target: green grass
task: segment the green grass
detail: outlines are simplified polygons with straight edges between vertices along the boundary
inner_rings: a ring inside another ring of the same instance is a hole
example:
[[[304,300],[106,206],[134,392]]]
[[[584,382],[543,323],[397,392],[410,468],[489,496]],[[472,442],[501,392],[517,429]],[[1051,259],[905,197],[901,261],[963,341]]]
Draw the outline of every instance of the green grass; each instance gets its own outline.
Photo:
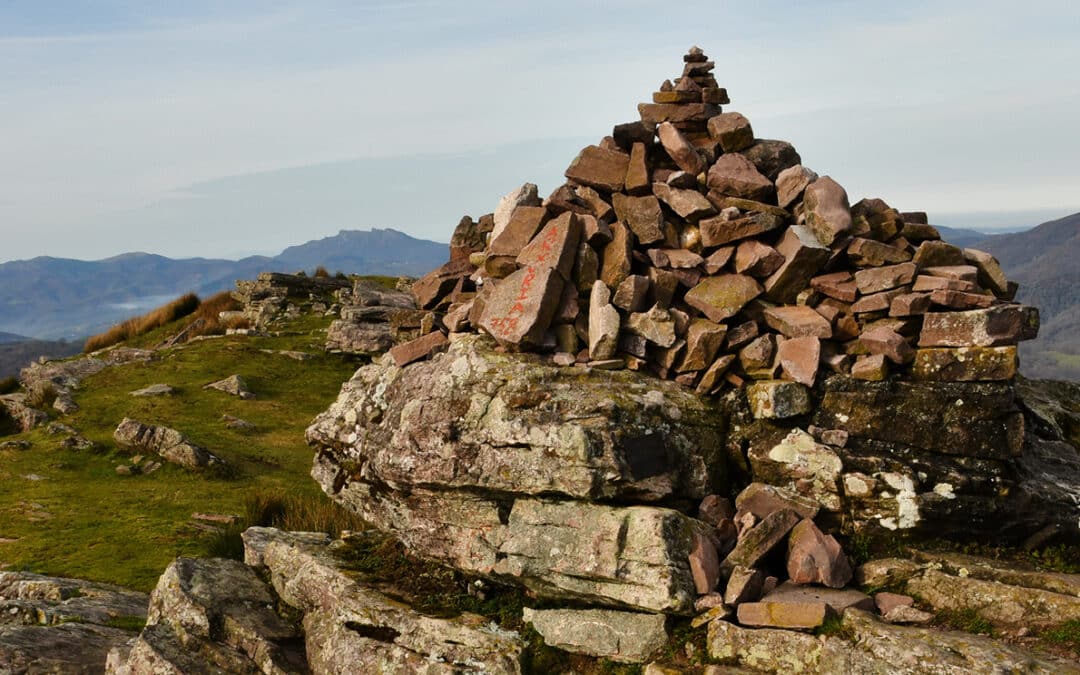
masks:
[[[100,448],[92,453],[62,450],[59,436],[48,436],[42,429],[16,436],[34,442],[28,451],[0,451],[0,537],[18,540],[0,544],[0,565],[42,573],[109,582],[148,591],[171,560],[177,555],[209,556],[216,537],[191,526],[192,512],[244,513],[246,496],[257,491],[313,500],[326,499],[309,475],[312,453],[304,442],[304,431],[316,414],[326,409],[357,365],[343,357],[325,354],[322,348],[329,319],[307,315],[284,327],[285,336],[270,338],[228,337],[194,343],[161,352],[157,361],[112,367],[86,379],[74,396],[81,410],[61,420],[79,429]],[[123,417],[173,427],[226,460],[231,468],[227,474],[193,473],[168,464],[150,475],[121,477],[114,472],[117,465],[131,461],[114,446],[112,432]],[[235,373],[242,375],[258,398],[247,402],[201,386]],[[180,390],[172,397],[133,398],[129,392],[162,381]],[[255,423],[255,432],[231,430],[220,420],[224,413]],[[316,357],[302,362],[260,349],[307,351]],[[139,337],[148,345],[179,329],[173,324]],[[31,473],[46,477],[34,482],[22,477]]]
[[[975,608],[966,608],[957,610],[940,610],[934,619],[936,624],[950,629],[992,636],[996,633],[993,624],[979,614]]]
[[[1045,630],[1041,634],[1042,638],[1052,643],[1065,646],[1075,651],[1080,652],[1080,619],[1072,619]]]

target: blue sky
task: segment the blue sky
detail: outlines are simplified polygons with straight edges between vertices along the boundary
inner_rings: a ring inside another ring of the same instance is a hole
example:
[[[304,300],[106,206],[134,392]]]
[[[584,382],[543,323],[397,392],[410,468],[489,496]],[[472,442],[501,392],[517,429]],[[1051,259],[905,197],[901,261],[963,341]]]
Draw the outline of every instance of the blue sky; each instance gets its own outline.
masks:
[[[1080,102],[1080,5],[1074,2],[594,2],[15,2],[0,4],[0,261],[46,254],[93,259],[133,249],[177,256],[229,256],[270,252],[345,228],[396,227],[415,235],[444,241],[461,215],[491,212],[500,195],[528,180],[552,191],[576,150],[628,119],[663,79],[678,75],[684,49],[698,43],[717,61],[717,77],[732,95],[731,107],[750,118],[759,137],[789,139],[799,150],[806,165],[843,183],[852,197],[878,196],[905,210],[926,209],[939,224],[987,228],[1030,224],[1080,210],[1080,135],[1074,126]]]

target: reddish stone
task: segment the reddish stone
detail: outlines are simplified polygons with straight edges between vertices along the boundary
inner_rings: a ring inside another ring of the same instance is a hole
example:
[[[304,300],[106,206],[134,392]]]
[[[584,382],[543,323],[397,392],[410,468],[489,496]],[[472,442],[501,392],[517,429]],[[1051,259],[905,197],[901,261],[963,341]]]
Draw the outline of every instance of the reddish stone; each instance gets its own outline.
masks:
[[[648,277],[650,281],[650,299],[649,304],[657,304],[663,307],[670,307],[674,297],[675,292],[679,285],[679,277],[671,271],[651,266],[648,270]]]
[[[827,339],[832,337],[832,328],[829,322],[812,308],[805,306],[790,305],[767,308],[764,312],[764,319],[769,326],[789,338],[812,336]]]
[[[656,129],[661,144],[667,153],[679,168],[695,176],[703,171],[705,167],[704,163],[694,146],[690,144],[680,131],[669,122],[661,122]]]
[[[930,240],[921,242],[912,259],[920,268],[929,267],[954,266],[961,266],[966,264],[963,252],[960,248],[939,240]]]
[[[730,499],[715,494],[704,497],[698,507],[698,519],[715,527],[725,520],[730,520],[734,515],[734,508]]]
[[[519,206],[512,211],[508,222],[501,232],[493,238],[488,249],[489,257],[507,256],[515,259],[541,228],[547,219],[548,213],[543,206]]]
[[[613,210],[611,204],[599,193],[591,187],[585,186],[576,186],[574,190],[577,200],[585,205],[588,209],[589,213],[580,215],[591,215],[603,222],[610,222],[613,218]]]
[[[917,242],[940,239],[940,233],[934,226],[924,223],[916,223],[905,221],[900,231],[900,235],[912,242]]]
[[[435,351],[448,343],[446,336],[441,331],[436,331],[413,340],[396,346],[390,349],[389,352],[397,367],[401,367],[425,358]]]
[[[905,364],[913,360],[915,355],[914,349],[908,343],[903,336],[885,327],[880,327],[864,331],[860,338],[860,342],[870,355],[884,355],[895,364]]]
[[[738,247],[735,256],[734,264],[736,272],[760,278],[769,276],[785,262],[785,257],[771,247],[752,239],[741,242]]]
[[[933,304],[952,309],[963,310],[986,308],[994,304],[995,296],[942,289],[930,292],[930,299]]]
[[[524,267],[499,282],[485,303],[479,325],[504,346],[539,347],[543,342],[544,336],[558,308],[562,290],[563,281],[552,268]]]
[[[690,190],[698,190],[698,180],[696,175],[688,173],[684,171],[675,171],[669,174],[664,181],[658,181],[674,188]]]
[[[977,283],[978,271],[976,267],[968,265],[953,265],[951,266],[939,266],[925,267],[920,270],[921,274],[933,277],[937,277],[966,282],[973,284]]]
[[[823,534],[810,519],[805,519],[793,528],[788,538],[787,572],[792,583],[799,584],[819,584],[832,588],[842,588],[852,579],[853,571],[839,544],[833,536]]]
[[[851,306],[851,311],[855,314],[888,311],[894,299],[909,292],[909,288],[903,287],[864,296]]]
[[[470,263],[468,259],[460,259],[444,264],[413,283],[411,290],[416,298],[418,306],[423,309],[429,309],[435,307],[452,291],[462,278],[469,276],[475,269]]]
[[[729,208],[733,208],[743,212],[754,214],[768,214],[779,220],[781,225],[791,219],[791,214],[787,211],[774,205],[767,204],[762,202],[725,195],[715,190],[710,190],[706,196],[713,205],[721,212]]]
[[[695,189],[676,189],[665,183],[653,183],[652,190],[654,194],[677,214],[688,221],[693,222],[716,213],[715,207],[699,192]]]
[[[750,147],[754,141],[754,134],[749,120],[739,113],[733,112],[720,114],[709,119],[708,124],[708,129],[710,136],[719,142],[724,152],[737,152]]]
[[[915,277],[918,267],[913,263],[908,262],[895,265],[868,268],[857,271],[854,275],[855,282],[859,292],[866,295],[892,289],[904,285],[911,284]]]
[[[770,367],[773,363],[776,346],[776,337],[771,334],[765,334],[753,339],[739,351],[739,357],[740,363],[745,371],[750,372]]]
[[[650,174],[647,163],[647,152],[645,143],[638,142],[633,144],[630,155],[625,183],[625,189],[627,193],[638,196],[648,194],[651,184]]]
[[[875,606],[881,615],[889,614],[892,610],[898,607],[909,607],[913,606],[914,600],[911,596],[887,592],[880,592],[873,595]]]
[[[721,194],[768,203],[775,202],[775,187],[769,179],[758,171],[754,164],[738,153],[722,155],[708,171],[707,182],[709,188]]]
[[[978,282],[999,296],[1005,296],[1008,292],[1009,282],[996,258],[988,253],[975,249],[963,249],[964,260],[978,269]]]
[[[786,340],[779,344],[777,351],[777,357],[783,372],[786,377],[812,388],[816,379],[821,353],[821,343],[819,337],[805,336]]]
[[[608,221],[598,220],[595,216],[589,215],[579,215],[578,219],[582,227],[582,238],[585,243],[596,249],[602,249],[612,238],[612,232]]]
[[[698,395],[705,395],[710,394],[716,390],[721,384],[721,377],[725,376],[728,370],[735,359],[735,355],[727,354],[717,358],[715,362],[704,372],[695,390]]]
[[[788,304],[794,302],[798,294],[808,286],[811,278],[817,274],[830,258],[830,250],[819,242],[811,231],[801,226],[795,225],[788,228],[775,249],[785,257],[785,263],[763,283],[767,297],[772,302]]]
[[[618,220],[628,226],[641,244],[650,244],[664,239],[663,227],[664,223],[663,215],[659,202],[655,196],[631,197],[617,192],[613,197],[613,204]]]
[[[710,118],[720,113],[720,109],[717,105],[692,103],[690,104],[638,104],[638,110],[642,121],[648,123],[655,123],[670,122],[674,123],[687,122],[699,122],[703,124]]]
[[[608,192],[616,192],[624,189],[629,161],[629,156],[622,152],[604,149],[597,146],[588,146],[575,158],[564,174],[569,179]]]
[[[913,291],[920,292],[928,292],[941,289],[965,292],[978,292],[979,288],[976,284],[966,281],[934,276],[928,276],[923,273],[916,277],[914,282]]]
[[[703,220],[699,223],[702,245],[708,248],[719,246],[742,239],[758,236],[778,228],[783,224],[783,220],[769,213],[754,213],[733,219],[725,215]]]
[[[776,180],[780,172],[793,166],[801,164],[801,158],[793,146],[786,141],[762,139],[756,139],[754,145],[740,153],[752,162],[760,172],[772,181]]]
[[[724,268],[732,257],[735,250],[735,246],[726,246],[718,249],[704,259],[704,269],[709,275],[714,275]]]
[[[732,571],[724,591],[724,603],[730,606],[737,606],[744,603],[757,601],[761,597],[762,587],[765,576],[760,570],[740,566],[736,566]]]
[[[464,216],[455,229],[450,241],[450,261],[467,260],[471,254],[484,251],[486,242],[485,233],[479,229],[479,225],[469,216]]]
[[[800,164],[788,168],[780,172],[776,180],[779,207],[788,208],[801,199],[807,187],[812,182],[818,179],[818,174]]]
[[[612,240],[604,247],[601,260],[600,278],[608,288],[617,288],[630,273],[631,265],[631,254],[633,242],[633,236],[627,227],[621,223],[611,223]]]
[[[531,266],[539,268],[548,267],[557,270],[564,280],[570,280],[582,230],[580,222],[575,214],[566,212],[544,226],[538,235],[522,249],[516,260],[519,265],[524,267]]]
[[[925,313],[929,310],[931,303],[931,298],[930,294],[924,293],[908,293],[894,297],[891,302],[889,312],[889,317],[906,317],[920,315]]]
[[[925,315],[919,342],[919,347],[945,347],[994,346],[1011,345],[1037,336],[1039,325],[1039,314],[1037,308],[1018,305],[999,305],[989,308],[958,312],[932,312]]]
[[[884,381],[888,374],[888,364],[883,354],[868,356],[860,356],[851,367],[851,376],[854,378],[869,381]]]
[[[860,327],[855,317],[849,314],[840,316],[836,321],[834,327],[833,338],[837,340],[848,340],[857,337],[860,332]]]
[[[727,333],[727,327],[705,319],[697,318],[691,321],[686,333],[686,353],[676,370],[680,372],[703,370],[714,361]]]
[[[828,175],[818,179],[805,188],[803,202],[806,224],[823,244],[829,246],[839,237],[850,230],[852,222],[850,207],[846,190]]]
[[[710,320],[720,322],[735,315],[749,302],[761,294],[762,286],[751,277],[735,274],[724,274],[706,278],[687,292],[685,299],[686,303],[699,310]]]
[[[612,137],[616,144],[624,151],[630,151],[634,144],[639,143],[647,146],[652,144],[655,134],[655,126],[638,121],[615,125],[613,129]]]
[[[655,266],[668,268],[687,269],[698,267],[704,263],[703,257],[686,249],[662,249],[654,248],[648,250],[649,257]]]
[[[858,267],[875,267],[906,262],[912,259],[912,255],[904,249],[870,239],[856,237],[849,245],[847,251],[849,260]]]
[[[693,544],[688,557],[688,562],[697,593],[703,595],[714,591],[720,579],[720,562],[716,547],[712,540],[703,533],[695,530],[693,534]]]
[[[857,297],[857,288],[851,274],[847,270],[814,277],[810,281],[811,288],[816,291],[831,298],[845,302],[854,302]]]
[[[630,275],[623,280],[616,289],[612,302],[616,306],[628,312],[635,312],[643,310],[647,305],[650,284],[649,277],[638,275]]]
[[[721,564],[721,572],[728,574],[737,566],[755,567],[778,546],[801,519],[795,511],[781,510],[770,514],[747,532],[741,536],[736,546]]]
[[[747,511],[753,514],[756,518],[763,519],[775,512],[783,510],[791,510],[795,512],[802,518],[814,518],[820,510],[818,503],[810,497],[802,496],[792,490],[760,482],[753,482],[740,492],[735,501],[736,509],[741,512]]]
[[[758,324],[754,321],[747,321],[730,329],[727,336],[727,348],[730,350],[739,348],[748,343],[759,335],[759,329]]]

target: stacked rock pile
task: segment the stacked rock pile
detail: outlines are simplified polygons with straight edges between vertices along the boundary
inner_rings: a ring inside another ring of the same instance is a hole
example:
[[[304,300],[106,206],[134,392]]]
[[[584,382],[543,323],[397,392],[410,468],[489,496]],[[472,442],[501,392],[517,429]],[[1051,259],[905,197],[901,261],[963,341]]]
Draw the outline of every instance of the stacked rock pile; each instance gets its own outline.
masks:
[[[684,56],[683,76],[663,83],[651,102],[639,105],[640,121],[617,125],[611,135],[581,151],[564,173],[568,180],[543,201],[530,183],[503,198],[494,213],[474,221],[466,216],[453,235],[450,261],[413,285],[419,307],[441,313],[442,333],[487,332],[508,350],[550,352],[557,364],[645,370],[707,394],[749,383],[764,416],[803,413],[810,407],[806,391],[827,371],[880,381],[893,372],[927,381],[987,381],[1012,379],[1016,371],[1016,343],[1037,335],[1038,310],[1012,303],[1016,289],[990,254],[945,243],[923,213],[902,213],[879,199],[864,199],[851,206],[844,187],[802,165],[798,152],[787,142],[756,139],[749,121],[738,112],[721,112],[728,96],[712,75],[714,64],[696,47]],[[404,352],[413,360],[445,344],[445,336],[430,334]]]

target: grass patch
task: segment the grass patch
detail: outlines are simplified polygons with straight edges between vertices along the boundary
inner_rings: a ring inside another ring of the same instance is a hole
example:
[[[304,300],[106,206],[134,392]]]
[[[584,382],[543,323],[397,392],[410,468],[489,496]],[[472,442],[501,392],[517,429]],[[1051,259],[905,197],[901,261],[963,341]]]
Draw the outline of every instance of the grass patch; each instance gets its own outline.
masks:
[[[1049,642],[1067,647],[1075,651],[1080,652],[1080,619],[1072,619],[1050,628],[1046,629],[1041,633],[1041,637]]]
[[[357,366],[350,358],[323,352],[328,317],[304,316],[283,326],[283,336],[260,338],[228,337],[189,344],[160,352],[157,360],[111,367],[85,379],[74,395],[81,410],[62,419],[99,447],[95,452],[78,452],[60,447],[61,436],[50,436],[41,429],[11,437],[32,441],[34,452],[0,451],[0,536],[17,540],[0,545],[0,558],[14,569],[107,582],[149,591],[174,556],[211,556],[218,537],[194,527],[190,516],[195,512],[243,513],[250,493],[281,494],[298,504],[326,498],[309,475],[313,451],[305,444],[304,431],[314,417],[328,407]],[[148,475],[118,477],[114,468],[131,460],[116,448],[111,435],[123,417],[173,427],[226,460],[233,476],[190,472],[168,464]],[[242,375],[258,396],[247,402],[215,391],[204,391],[201,386],[235,373]],[[135,398],[128,393],[155,383],[168,383],[179,390],[176,396]],[[230,429],[220,420],[225,413],[255,423],[255,432]],[[262,349],[306,351],[315,357],[302,362]],[[28,481],[22,475],[41,474],[45,480]],[[177,332],[174,323],[157,330]],[[310,506],[308,517],[319,510]]]
[[[115,325],[107,331],[89,338],[84,345],[83,353],[89,353],[115,345],[138,336],[143,335],[193,313],[200,306],[200,299],[194,293],[188,293],[176,299],[141,316],[132,318]]]
[[[829,614],[825,619],[821,625],[814,630],[814,635],[834,637],[849,641],[855,640],[855,634],[853,630],[844,624],[842,615],[836,614]]]
[[[957,610],[941,610],[936,615],[935,624],[950,629],[991,636],[995,635],[995,630],[993,624],[982,616],[973,608],[964,608]]]
[[[146,617],[123,615],[110,618],[107,620],[105,625],[122,630],[134,632],[139,632],[146,626]]]

